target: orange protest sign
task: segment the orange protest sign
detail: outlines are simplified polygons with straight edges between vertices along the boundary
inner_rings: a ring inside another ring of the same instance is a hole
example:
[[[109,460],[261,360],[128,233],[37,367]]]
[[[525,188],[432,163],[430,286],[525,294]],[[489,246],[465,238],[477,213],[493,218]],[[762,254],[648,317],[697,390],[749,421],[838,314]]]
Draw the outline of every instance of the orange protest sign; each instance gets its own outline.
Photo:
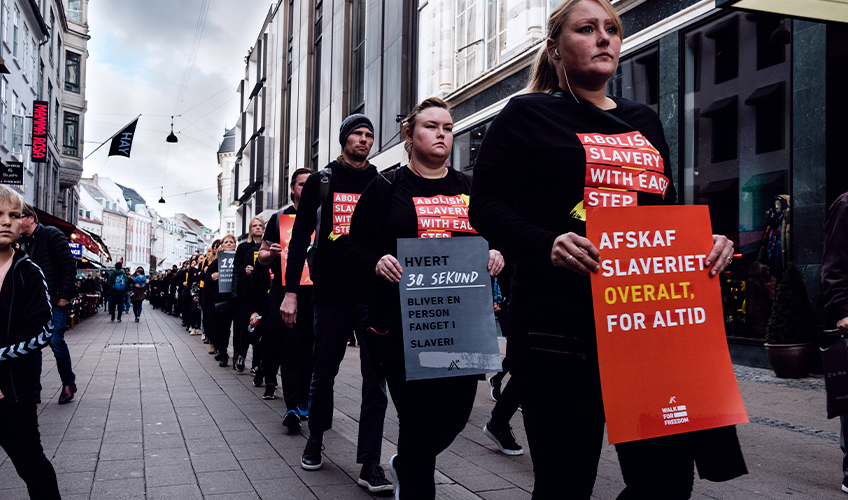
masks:
[[[719,281],[709,276],[705,261],[713,245],[707,206],[647,206],[626,208],[592,208],[587,211],[587,237],[600,250],[600,269],[591,279],[602,389],[609,442],[613,444],[748,422],[732,366],[725,334]]]
[[[282,274],[281,278],[283,287],[285,285],[285,275],[286,271],[289,245],[292,235],[292,231],[296,215],[279,214],[278,220],[280,239],[283,243],[283,251],[281,256],[282,264]],[[300,283],[302,285],[312,285],[313,283],[310,278],[309,270],[305,261],[304,263]],[[314,234],[313,239],[314,242]]]

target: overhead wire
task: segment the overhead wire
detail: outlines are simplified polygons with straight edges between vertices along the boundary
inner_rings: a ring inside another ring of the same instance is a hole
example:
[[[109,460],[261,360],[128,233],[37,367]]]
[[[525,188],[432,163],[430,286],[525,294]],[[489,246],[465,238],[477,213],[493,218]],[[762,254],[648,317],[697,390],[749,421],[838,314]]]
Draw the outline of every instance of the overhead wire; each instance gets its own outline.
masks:
[[[174,115],[178,115],[190,78],[197,55],[205,26],[210,5],[212,0],[203,0],[201,4],[200,11],[195,29],[195,32],[190,51],[188,63],[183,75],[182,81],[177,95],[177,99],[174,106]]]

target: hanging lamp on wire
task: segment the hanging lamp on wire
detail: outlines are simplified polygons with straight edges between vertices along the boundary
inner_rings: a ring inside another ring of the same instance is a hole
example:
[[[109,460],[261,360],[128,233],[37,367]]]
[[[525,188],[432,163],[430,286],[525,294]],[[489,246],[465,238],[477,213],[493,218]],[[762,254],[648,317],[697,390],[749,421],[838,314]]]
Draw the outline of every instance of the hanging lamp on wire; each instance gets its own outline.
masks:
[[[164,187],[162,185],[160,192],[160,198],[158,201],[159,204],[164,204],[165,202],[163,195],[163,191]],[[176,137],[175,140],[174,142],[176,142]]]
[[[171,130],[170,134],[166,137],[166,142],[171,143],[176,143],[178,142],[178,138],[176,136],[173,131],[173,120],[174,116],[172,114],[171,119]]]

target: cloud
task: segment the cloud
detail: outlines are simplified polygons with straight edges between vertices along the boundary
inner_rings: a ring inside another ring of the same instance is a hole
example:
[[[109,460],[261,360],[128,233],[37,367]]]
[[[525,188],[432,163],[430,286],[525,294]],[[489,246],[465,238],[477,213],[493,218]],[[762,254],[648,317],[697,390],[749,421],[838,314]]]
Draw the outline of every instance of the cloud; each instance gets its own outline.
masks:
[[[188,61],[203,0],[150,0],[143,2],[105,0],[89,3],[90,35],[86,73],[86,97],[88,105],[85,117],[84,154],[88,154],[137,115],[141,114],[131,158],[107,157],[106,145],[84,162],[84,176],[98,174],[135,189],[164,216],[183,211],[212,228],[218,228],[217,176],[218,172],[216,151],[226,128],[234,125],[238,112],[237,86],[244,73],[244,57],[253,45],[271,5],[270,1],[246,1],[212,0],[194,64],[181,104],[176,101]],[[184,116],[174,118],[174,129],[180,141],[176,144],[165,143],[165,138],[170,131],[170,116],[176,109]],[[160,186],[164,186],[166,204],[157,206]],[[181,193],[204,190],[187,196]]]

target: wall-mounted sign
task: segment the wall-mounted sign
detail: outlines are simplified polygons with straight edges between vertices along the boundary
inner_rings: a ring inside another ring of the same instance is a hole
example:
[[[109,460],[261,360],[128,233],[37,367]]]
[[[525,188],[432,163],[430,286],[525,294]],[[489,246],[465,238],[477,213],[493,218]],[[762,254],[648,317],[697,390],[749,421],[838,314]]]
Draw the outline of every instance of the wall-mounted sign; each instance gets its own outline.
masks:
[[[47,146],[49,122],[49,103],[45,101],[33,101],[32,138],[32,148],[31,161],[37,163],[47,163]]]
[[[69,242],[69,246],[73,257],[77,259],[81,258],[82,256],[82,245],[78,243],[73,242]]]
[[[0,184],[23,185],[23,162],[8,162],[0,168]]]

